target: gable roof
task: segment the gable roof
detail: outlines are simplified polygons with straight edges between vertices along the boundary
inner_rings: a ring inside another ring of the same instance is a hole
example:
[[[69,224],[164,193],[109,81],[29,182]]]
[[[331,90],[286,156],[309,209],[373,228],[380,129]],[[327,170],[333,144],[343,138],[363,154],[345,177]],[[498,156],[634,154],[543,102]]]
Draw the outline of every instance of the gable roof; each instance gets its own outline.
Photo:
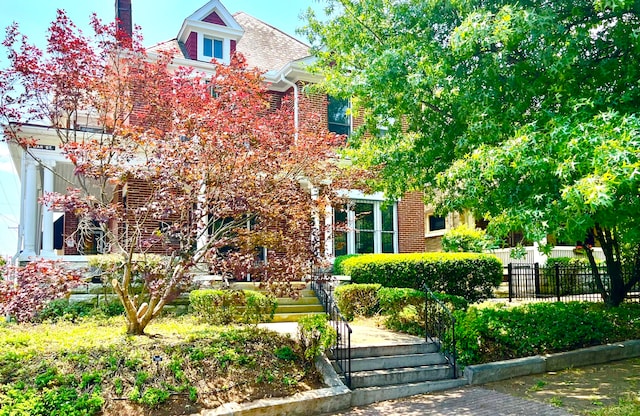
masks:
[[[218,0],[212,0],[185,19],[177,38],[161,42],[146,49],[150,53],[156,53],[172,51],[174,58],[182,60],[189,60],[189,55],[185,47],[185,42],[191,32],[209,33],[213,31],[224,33],[227,37],[236,40],[236,51],[240,53],[245,57],[248,66],[266,72],[277,72],[286,66],[309,56],[309,46],[288,34],[244,12],[239,12],[231,15]]]
[[[180,42],[185,42],[191,32],[197,32],[215,35],[223,35],[234,40],[238,40],[243,34],[243,28],[235,21],[233,17],[222,4],[219,0],[211,0],[191,15],[185,19],[176,39]]]
[[[255,67],[264,71],[278,70],[292,61],[309,56],[309,46],[276,28],[258,19],[243,12],[239,12],[232,15],[244,30],[244,34],[237,44],[236,50],[244,55],[247,60],[248,67]]]

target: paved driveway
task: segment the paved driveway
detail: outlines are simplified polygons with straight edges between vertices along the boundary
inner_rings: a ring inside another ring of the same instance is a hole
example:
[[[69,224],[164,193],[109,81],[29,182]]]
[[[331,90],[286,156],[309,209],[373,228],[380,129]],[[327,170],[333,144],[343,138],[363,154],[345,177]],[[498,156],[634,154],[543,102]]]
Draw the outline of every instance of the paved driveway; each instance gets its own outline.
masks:
[[[477,387],[467,387],[460,389],[411,397],[407,398],[377,403],[334,414],[338,416],[406,416],[430,415],[437,416],[513,416],[517,415],[528,416],[570,416],[571,414],[560,408],[534,401],[527,400],[491,390]]]

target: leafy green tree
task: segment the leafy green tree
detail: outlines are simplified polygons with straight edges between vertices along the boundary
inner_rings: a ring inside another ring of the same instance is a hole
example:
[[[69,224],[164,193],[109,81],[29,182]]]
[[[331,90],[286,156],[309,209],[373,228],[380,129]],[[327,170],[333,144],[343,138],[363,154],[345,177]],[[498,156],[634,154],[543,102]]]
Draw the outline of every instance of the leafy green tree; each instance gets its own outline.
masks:
[[[566,240],[581,240],[593,230],[606,256],[610,287],[603,285],[591,252],[587,251],[601,295],[608,304],[618,305],[632,286],[640,280],[639,171],[640,34],[640,0],[595,0],[455,1],[327,0],[327,19],[319,19],[310,10],[305,31],[316,48],[317,68],[327,75],[327,89],[333,94],[353,97],[354,110],[363,114],[365,125],[352,140],[352,159],[363,166],[378,167],[383,176],[378,186],[396,196],[410,189],[424,190],[442,212],[466,209],[490,221],[489,232],[499,236],[518,229],[529,240],[542,241],[549,233]],[[369,134],[381,125],[387,125],[386,135]],[[626,264],[634,269],[630,276],[622,272]]]

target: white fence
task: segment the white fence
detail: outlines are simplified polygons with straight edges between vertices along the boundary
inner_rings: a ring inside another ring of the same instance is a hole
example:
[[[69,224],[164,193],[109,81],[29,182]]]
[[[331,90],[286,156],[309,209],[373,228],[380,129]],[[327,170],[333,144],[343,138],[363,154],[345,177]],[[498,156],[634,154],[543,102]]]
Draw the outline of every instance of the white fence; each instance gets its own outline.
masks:
[[[505,269],[509,263],[540,263],[542,266],[546,261],[546,257],[553,257],[586,258],[586,254],[576,254],[574,251],[575,247],[571,246],[558,246],[554,247],[549,256],[545,256],[538,251],[537,247],[528,246],[523,248],[525,249],[525,257],[516,259],[511,257],[512,248],[498,249],[488,251],[487,253],[496,255],[502,262]],[[602,249],[598,247],[594,247],[593,250],[594,257],[601,260],[605,259]]]

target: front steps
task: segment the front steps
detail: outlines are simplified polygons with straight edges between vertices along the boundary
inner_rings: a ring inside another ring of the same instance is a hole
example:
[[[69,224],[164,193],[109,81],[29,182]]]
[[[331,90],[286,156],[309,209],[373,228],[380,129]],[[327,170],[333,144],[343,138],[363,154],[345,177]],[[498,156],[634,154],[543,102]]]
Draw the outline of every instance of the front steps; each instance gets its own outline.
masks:
[[[438,352],[438,345],[431,343],[422,342],[410,344],[366,347],[352,347],[351,354],[351,383],[352,393],[351,406],[361,406],[376,402],[458,387],[466,384],[466,379],[453,379],[453,368],[447,364],[446,359]]]
[[[301,318],[308,315],[325,315],[324,310],[313,290],[309,289],[308,284],[303,282],[295,282],[291,284],[297,289],[299,297],[296,300],[289,297],[281,297],[277,298],[278,305],[273,319],[271,322],[275,323],[288,322],[296,322]],[[266,292],[259,287],[259,283],[249,282],[234,282],[230,284],[230,288],[240,290],[253,290],[262,292]]]

